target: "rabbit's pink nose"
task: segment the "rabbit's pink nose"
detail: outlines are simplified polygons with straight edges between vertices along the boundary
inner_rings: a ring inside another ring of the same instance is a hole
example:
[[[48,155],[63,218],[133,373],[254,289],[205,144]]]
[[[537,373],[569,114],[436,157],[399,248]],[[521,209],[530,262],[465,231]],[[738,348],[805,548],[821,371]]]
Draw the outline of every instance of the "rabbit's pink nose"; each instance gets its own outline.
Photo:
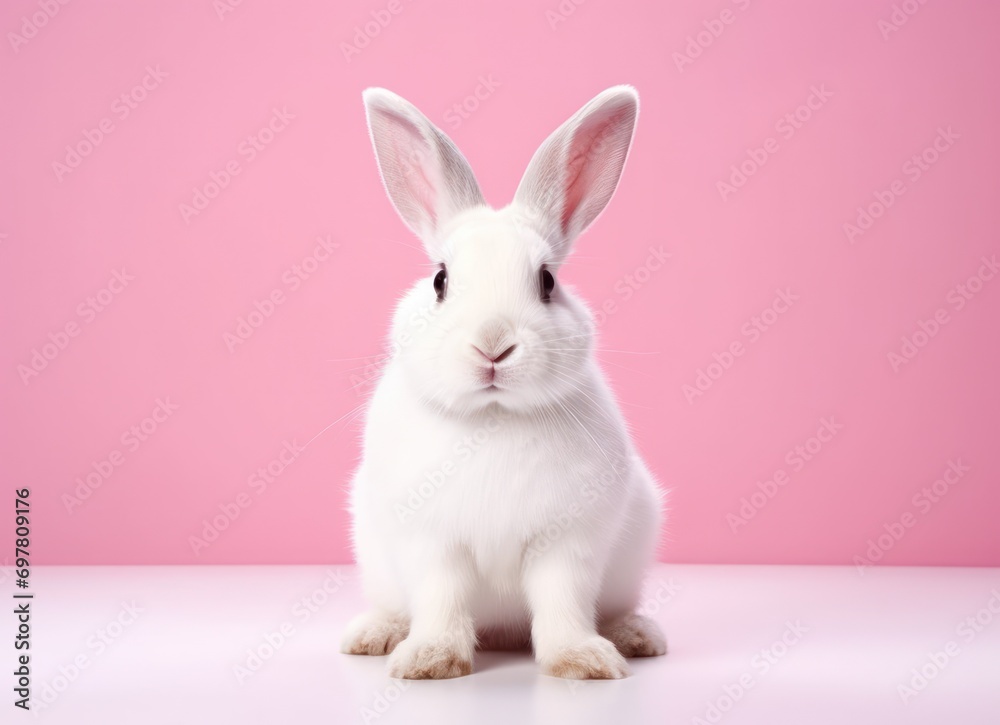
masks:
[[[512,344],[498,354],[492,355],[485,352],[477,346],[473,345],[474,348],[479,354],[492,363],[497,363],[501,362],[508,357],[516,349],[516,344]]]

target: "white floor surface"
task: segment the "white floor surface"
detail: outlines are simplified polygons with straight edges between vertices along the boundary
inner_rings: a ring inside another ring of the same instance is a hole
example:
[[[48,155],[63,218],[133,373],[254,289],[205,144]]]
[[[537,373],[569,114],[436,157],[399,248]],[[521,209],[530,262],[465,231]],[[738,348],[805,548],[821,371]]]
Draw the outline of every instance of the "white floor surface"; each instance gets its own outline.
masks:
[[[808,567],[660,565],[650,576],[642,609],[661,623],[670,644],[667,657],[631,661],[633,676],[621,681],[572,682],[541,675],[529,653],[477,653],[473,675],[449,681],[398,681],[385,677],[385,658],[340,655],[337,644],[346,621],[364,607],[353,567],[35,567],[31,582],[31,713],[13,707],[15,614],[0,615],[4,642],[2,724],[33,721],[79,725],[226,723],[535,724],[591,723],[862,724],[929,723],[997,725],[1000,718],[1000,569],[896,568]],[[8,572],[6,596],[17,593]]]

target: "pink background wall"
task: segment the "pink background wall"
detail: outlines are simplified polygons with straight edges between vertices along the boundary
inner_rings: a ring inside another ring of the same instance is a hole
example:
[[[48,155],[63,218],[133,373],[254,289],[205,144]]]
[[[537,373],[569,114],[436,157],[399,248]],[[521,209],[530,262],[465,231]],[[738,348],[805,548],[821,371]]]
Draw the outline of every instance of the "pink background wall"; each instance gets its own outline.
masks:
[[[601,88],[624,82],[637,85],[643,101],[635,146],[617,196],[564,273],[596,307],[613,306],[601,323],[602,358],[651,466],[674,493],[662,557],[669,561],[849,563],[875,545],[883,563],[999,565],[1000,277],[980,261],[1000,253],[997,224],[999,4],[982,2],[797,2],[793,1],[456,3],[427,0],[285,3],[249,0],[220,15],[224,0],[161,4],[15,1],[0,9],[3,118],[0,206],[2,458],[7,487],[31,486],[36,563],[348,562],[344,489],[357,454],[358,422],[345,417],[367,394],[393,302],[426,261],[383,195],[366,133],[360,91],[381,84],[412,100],[458,142],[493,204],[506,203],[537,144]],[[225,337],[273,293],[281,300],[244,341]],[[195,555],[191,542],[221,510],[240,515]],[[184,213],[199,188],[212,194],[212,176],[229,182],[199,213]],[[845,229],[870,203],[877,218],[860,235]],[[390,21],[371,39],[355,36],[374,13]],[[922,344],[915,356],[901,363],[904,336]],[[651,247],[671,255],[664,264],[648,263]],[[743,163],[751,174],[743,184],[732,170]],[[13,516],[2,514],[4,542]]]

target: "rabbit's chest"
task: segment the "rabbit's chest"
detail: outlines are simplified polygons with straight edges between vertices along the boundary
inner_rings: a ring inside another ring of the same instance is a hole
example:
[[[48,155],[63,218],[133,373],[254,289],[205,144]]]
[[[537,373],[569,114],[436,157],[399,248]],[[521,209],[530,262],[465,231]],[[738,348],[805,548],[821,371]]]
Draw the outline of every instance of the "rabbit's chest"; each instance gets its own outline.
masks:
[[[569,502],[586,497],[588,483],[601,478],[601,464],[586,447],[564,437],[554,441],[544,428],[514,424],[498,416],[463,430],[399,431],[398,455],[381,462],[386,470],[379,478],[391,482],[391,506],[402,523],[409,519],[422,525],[446,527],[471,543],[481,542],[486,549],[494,550],[501,541],[518,542],[567,513]]]

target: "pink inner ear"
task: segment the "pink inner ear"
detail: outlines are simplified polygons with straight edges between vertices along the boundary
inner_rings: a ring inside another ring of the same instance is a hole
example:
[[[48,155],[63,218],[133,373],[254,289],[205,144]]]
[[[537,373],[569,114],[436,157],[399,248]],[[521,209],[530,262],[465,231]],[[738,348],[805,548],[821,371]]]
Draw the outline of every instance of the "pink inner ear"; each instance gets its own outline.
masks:
[[[422,137],[418,140],[408,136],[401,145],[394,140],[394,150],[399,160],[399,168],[404,177],[402,181],[414,201],[433,226],[436,222],[435,204],[437,191],[426,168],[430,154],[425,145],[421,147]]]
[[[583,196],[587,185],[586,180],[579,178],[584,174],[589,147],[592,143],[592,137],[588,137],[586,146],[576,143],[580,136],[575,136],[571,144],[566,164],[566,183],[564,193],[564,203],[561,221],[562,229],[564,233],[568,232],[570,220],[578,207]]]
[[[615,188],[629,138],[622,139],[623,131],[628,128],[628,117],[634,112],[628,107],[617,107],[595,114],[584,121],[574,134],[567,151],[563,207],[561,221],[564,234],[569,232],[571,220],[583,204],[592,202],[598,205],[594,216],[603,208]],[[607,184],[611,188],[601,188]]]
[[[428,165],[433,163],[433,156],[427,143],[420,131],[407,117],[387,111],[386,116],[390,122],[385,125],[384,130],[393,158],[393,172],[396,177],[392,185],[395,189],[394,200],[409,223],[414,224],[419,228],[424,221],[433,226],[436,222],[436,201],[438,191],[433,180],[434,174]]]

